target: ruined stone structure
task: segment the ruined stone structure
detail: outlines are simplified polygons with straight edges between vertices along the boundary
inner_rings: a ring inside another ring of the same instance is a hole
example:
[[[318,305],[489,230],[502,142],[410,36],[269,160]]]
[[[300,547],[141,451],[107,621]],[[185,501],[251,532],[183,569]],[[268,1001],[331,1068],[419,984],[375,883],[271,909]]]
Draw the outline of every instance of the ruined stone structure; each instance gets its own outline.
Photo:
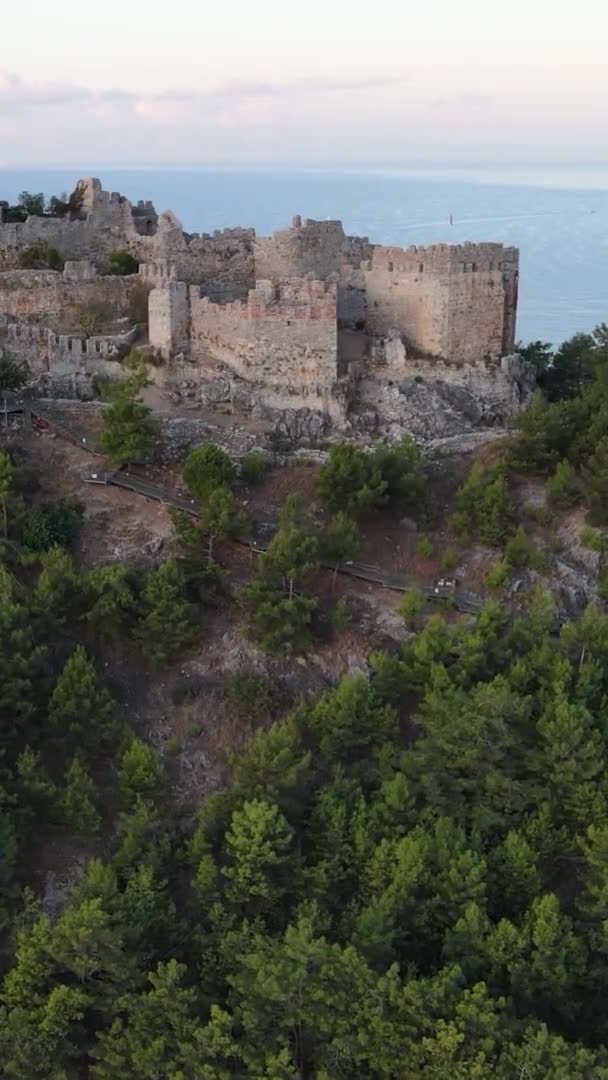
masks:
[[[452,427],[499,422],[526,399],[531,381],[523,365],[509,358],[514,346],[518,280],[518,250],[491,243],[401,248],[373,245],[367,238],[347,236],[340,222],[293,219],[291,227],[259,238],[252,229],[235,228],[202,235],[185,233],[175,215],[168,210],[159,216],[148,201],[134,206],[120,194],[104,192],[98,180],[80,181],[81,209],[74,220],[32,217],[22,224],[0,224],[0,322],[12,348],[65,381],[66,373],[94,374],[115,362],[123,346],[109,338],[87,340],[62,333],[61,320],[72,305],[105,302],[119,316],[126,316],[133,279],[107,276],[108,255],[116,248],[127,248],[140,261],[139,281],[149,288],[149,344],[165,361],[154,377],[169,389],[185,378],[199,387],[203,401],[214,396],[204,388],[222,382],[224,396],[258,411],[321,416],[338,428],[358,423],[350,407],[356,399],[360,412],[375,415],[378,431],[411,430],[420,436]],[[39,243],[53,244],[68,261],[63,272],[17,270],[21,249]]]

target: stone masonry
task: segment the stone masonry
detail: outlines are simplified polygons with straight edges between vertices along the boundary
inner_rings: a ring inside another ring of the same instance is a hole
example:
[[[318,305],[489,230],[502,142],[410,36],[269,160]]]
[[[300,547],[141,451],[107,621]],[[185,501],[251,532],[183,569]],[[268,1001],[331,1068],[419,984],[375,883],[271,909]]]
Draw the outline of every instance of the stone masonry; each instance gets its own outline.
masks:
[[[98,372],[115,367],[115,342],[62,337],[61,321],[73,306],[103,302],[119,317],[127,315],[129,291],[138,279],[149,288],[149,344],[164,361],[159,379],[168,387],[186,377],[202,388],[211,380],[233,378],[237,398],[272,414],[315,413],[339,427],[348,425],[352,402],[375,413],[379,430],[398,428],[401,416],[405,430],[441,428],[443,421],[416,424],[415,411],[440,409],[449,398],[449,424],[457,424],[460,407],[464,425],[500,422],[527,399],[530,381],[519,364],[500,362],[513,353],[518,289],[518,250],[493,243],[400,248],[373,244],[365,237],[347,236],[340,222],[294,218],[290,227],[259,238],[252,229],[232,228],[209,234],[187,234],[171,210],[158,215],[149,201],[132,205],[123,195],[105,192],[97,179],[79,181],[82,207],[75,218],[31,217],[21,224],[0,223],[0,329],[21,356],[27,349],[39,370],[46,365],[49,378],[76,370]],[[67,260],[64,272],[17,270],[22,248],[39,243],[53,244]],[[109,253],[125,247],[140,261],[139,278],[112,277],[106,273]],[[425,399],[420,385],[435,388]]]

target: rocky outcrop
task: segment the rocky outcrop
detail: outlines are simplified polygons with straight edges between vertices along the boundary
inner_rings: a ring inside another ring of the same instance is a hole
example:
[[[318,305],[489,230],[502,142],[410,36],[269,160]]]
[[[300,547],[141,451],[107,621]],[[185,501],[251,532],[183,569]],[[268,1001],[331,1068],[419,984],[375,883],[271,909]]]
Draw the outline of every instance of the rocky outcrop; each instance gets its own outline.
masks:
[[[462,435],[483,429],[503,427],[512,415],[526,405],[533,392],[535,381],[533,368],[517,355],[506,357],[499,362],[484,361],[474,364],[461,365],[408,359],[401,339],[393,336],[372,348],[372,361],[358,388],[360,408],[351,418],[354,427],[370,427],[370,414],[376,418],[375,428],[378,435],[395,437],[406,432],[422,443]]]

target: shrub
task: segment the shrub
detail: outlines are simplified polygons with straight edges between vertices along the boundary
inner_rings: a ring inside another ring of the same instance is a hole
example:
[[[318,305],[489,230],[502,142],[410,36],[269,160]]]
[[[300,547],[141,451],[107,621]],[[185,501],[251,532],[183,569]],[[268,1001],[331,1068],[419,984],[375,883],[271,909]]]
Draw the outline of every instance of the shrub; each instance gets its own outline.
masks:
[[[13,391],[18,389],[24,385],[27,379],[27,369],[16,361],[14,357],[7,351],[0,348],[0,392],[5,391]]]
[[[456,554],[452,548],[446,548],[441,557],[441,566],[444,571],[449,571],[454,570],[458,562],[458,559]]]
[[[456,510],[451,519],[452,526],[458,535],[466,539],[500,546],[513,528],[514,508],[508,489],[504,467],[500,465],[496,466],[483,466],[477,463],[472,466],[466,479],[456,493]]]
[[[138,271],[139,263],[127,249],[115,249],[110,253],[108,263],[108,271],[110,275],[126,276],[136,274]]]
[[[579,541],[582,546],[592,551],[599,552],[603,550],[604,543],[602,533],[597,529],[588,526],[584,526],[579,537]]]
[[[46,551],[55,546],[70,547],[75,541],[81,526],[84,510],[83,506],[76,498],[69,496],[57,502],[44,505],[40,509],[28,511],[22,529],[22,542],[26,548],[37,552]]]
[[[424,595],[420,589],[414,587],[406,590],[404,593],[399,606],[399,611],[403,618],[408,622],[414,622],[423,609],[425,601]]]
[[[509,566],[504,558],[495,562],[485,576],[484,583],[488,588],[498,588],[504,585],[508,578],[509,574]]]
[[[348,443],[341,443],[331,447],[326,463],[322,466],[317,479],[317,492],[324,509],[332,513],[343,511],[351,516],[355,516],[375,508],[386,502],[387,482],[383,478],[379,465],[372,454],[368,454]]]
[[[562,460],[557,465],[547,484],[547,499],[550,505],[560,509],[564,509],[574,506],[580,499],[580,492],[575,471],[567,460]]]
[[[64,267],[64,261],[59,251],[53,246],[46,244],[39,244],[35,245],[31,245],[21,250],[19,254],[19,264],[22,269],[46,269],[58,271],[62,271]]]
[[[201,503],[205,501],[213,491],[220,487],[231,487],[235,477],[235,471],[234,466],[228,454],[220,447],[212,443],[204,443],[192,449],[189,453],[184,465],[182,473],[184,481],[191,496]]]
[[[526,535],[524,528],[520,526],[515,533],[508,541],[505,547],[504,559],[508,565],[514,568],[519,568],[534,567],[538,569],[543,565],[543,558],[542,554],[539,550],[529,539]]]
[[[224,679],[224,695],[227,704],[237,712],[240,716],[248,718],[258,717],[269,709],[271,696],[271,689],[269,680],[263,676],[236,672],[227,674]]]
[[[434,549],[432,541],[428,536],[420,536],[416,542],[415,548],[416,556],[423,559],[430,559],[433,555]]]
[[[244,456],[240,464],[240,478],[242,482],[250,486],[255,486],[261,483],[266,475],[267,467],[266,461],[260,453],[253,451]]]
[[[332,613],[332,625],[336,631],[341,631],[346,629],[350,624],[351,618],[348,601],[347,597],[342,597],[337,602]]]

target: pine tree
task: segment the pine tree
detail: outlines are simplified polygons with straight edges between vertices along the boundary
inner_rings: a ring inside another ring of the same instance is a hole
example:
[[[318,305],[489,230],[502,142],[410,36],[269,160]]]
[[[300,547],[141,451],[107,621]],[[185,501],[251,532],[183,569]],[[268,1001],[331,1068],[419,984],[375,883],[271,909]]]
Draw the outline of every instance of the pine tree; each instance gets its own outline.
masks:
[[[97,795],[97,790],[93,781],[77,755],[71,761],[66,776],[66,785],[60,799],[60,805],[63,818],[68,824],[78,832],[90,836],[98,832],[100,823],[99,815],[96,807]]]
[[[83,745],[92,750],[108,744],[119,732],[114,705],[108,691],[100,686],[95,671],[82,646],[78,646],[66,663],[54,687],[49,704],[49,720],[62,741],[76,745]]]
[[[354,559],[358,552],[361,545],[360,533],[356,524],[345,512],[340,511],[332,517],[321,536],[320,547],[323,557],[335,563],[333,579],[335,583],[340,563]]]
[[[227,862],[221,871],[228,882],[226,895],[230,903],[253,915],[258,915],[280,907],[289,884],[294,882],[295,858],[290,852],[293,834],[286,820],[276,805],[260,800],[254,800],[246,803],[234,812],[225,840]]]
[[[135,638],[141,643],[144,655],[153,667],[160,668],[177,653],[195,640],[197,633],[196,609],[185,596],[185,584],[183,570],[176,559],[168,559],[155,570],[148,574],[142,596],[139,618],[134,633]]]
[[[214,541],[237,537],[243,532],[246,524],[246,516],[239,508],[231,491],[225,486],[217,486],[207,497],[202,510],[202,521],[208,535],[208,561],[212,562]]]
[[[0,506],[2,510],[2,519],[3,535],[6,539],[8,529],[7,502],[11,493],[14,476],[14,467],[8,454],[4,451],[0,451]]]
[[[317,492],[324,508],[331,512],[343,511],[352,516],[357,516],[381,505],[386,501],[387,481],[383,479],[380,467],[374,455],[367,454],[348,443],[341,443],[331,447],[326,463],[322,466],[317,479]]]
[[[103,412],[104,429],[98,439],[98,447],[115,465],[120,465],[150,460],[160,429],[160,421],[152,415],[152,410],[136,397],[138,390],[134,390],[130,387],[124,387],[118,396]]]
[[[220,447],[212,443],[205,443],[190,450],[182,471],[183,478],[190,494],[200,505],[204,504],[216,488],[225,487],[230,488],[235,481],[235,468],[228,454]]]
[[[157,801],[162,790],[162,771],[152,748],[140,740],[134,738],[124,752],[120,760],[118,775],[118,786],[122,801],[126,808],[133,808],[139,799],[153,803]]]
[[[608,436],[604,436],[596,445],[595,451],[589,459],[583,471],[585,483],[587,503],[589,510],[589,520],[595,524],[600,524],[608,520]]]

